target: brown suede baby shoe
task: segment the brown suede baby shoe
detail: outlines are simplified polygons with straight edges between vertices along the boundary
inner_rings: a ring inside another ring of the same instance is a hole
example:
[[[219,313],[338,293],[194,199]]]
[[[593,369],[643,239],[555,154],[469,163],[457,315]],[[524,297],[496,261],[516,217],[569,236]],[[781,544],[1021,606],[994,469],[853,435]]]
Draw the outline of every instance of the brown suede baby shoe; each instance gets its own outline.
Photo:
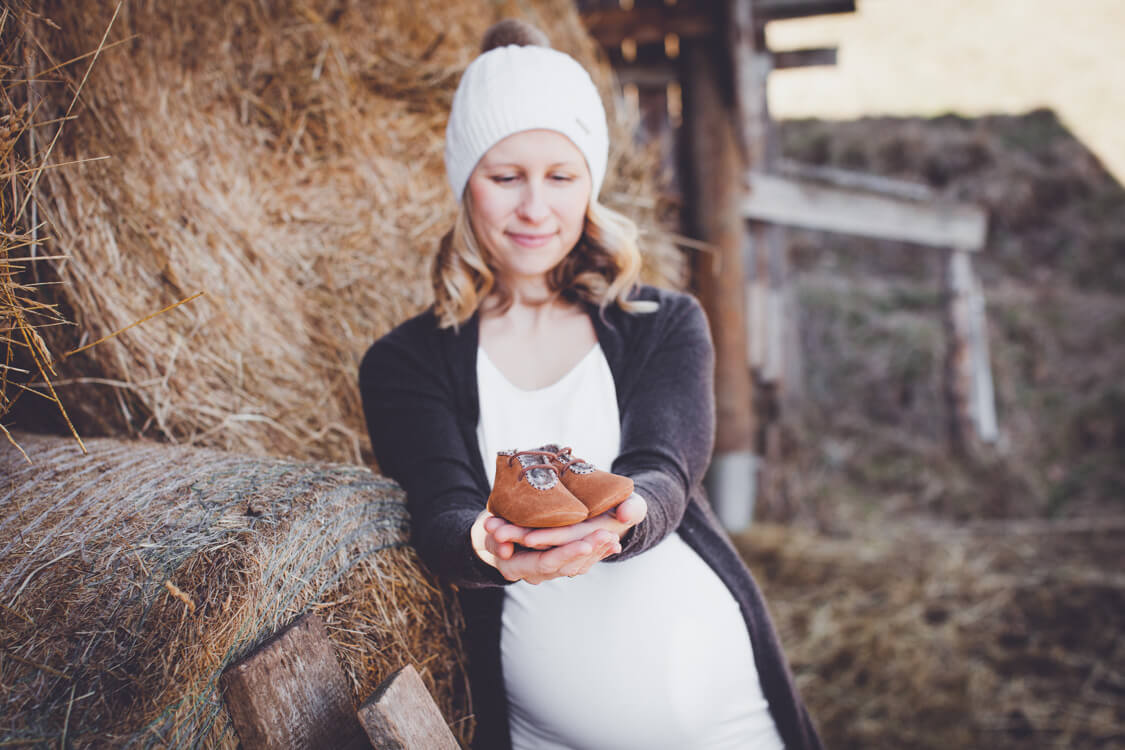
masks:
[[[573,456],[570,447],[558,449],[558,446],[545,446],[540,449],[552,453],[551,461],[558,469],[559,477],[568,490],[585,505],[591,518],[601,514],[617,506],[633,493],[634,483],[630,478],[597,469],[593,464]]]
[[[544,528],[570,525],[585,520],[588,514],[587,507],[574,496],[560,480],[559,469],[551,461],[555,454],[540,450],[512,451],[498,452],[494,485],[488,499],[487,508],[491,513],[517,525],[532,528]]]

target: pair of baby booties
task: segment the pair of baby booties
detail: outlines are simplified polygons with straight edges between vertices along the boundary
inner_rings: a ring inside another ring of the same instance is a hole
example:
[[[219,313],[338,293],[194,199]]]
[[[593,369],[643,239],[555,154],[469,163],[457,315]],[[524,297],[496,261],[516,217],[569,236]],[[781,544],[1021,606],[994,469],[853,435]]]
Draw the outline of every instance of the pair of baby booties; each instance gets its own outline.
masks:
[[[550,444],[529,450],[498,451],[494,484],[486,506],[491,513],[517,525],[530,528],[546,528],[570,525],[601,514],[617,506],[632,494],[634,487],[632,479],[598,469],[590,463],[574,456],[570,449]]]

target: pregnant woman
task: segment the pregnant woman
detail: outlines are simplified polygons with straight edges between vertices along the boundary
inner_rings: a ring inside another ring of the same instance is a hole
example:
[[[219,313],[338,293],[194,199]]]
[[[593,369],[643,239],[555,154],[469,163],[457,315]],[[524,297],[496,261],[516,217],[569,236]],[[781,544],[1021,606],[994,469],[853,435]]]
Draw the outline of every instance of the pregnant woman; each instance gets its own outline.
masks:
[[[714,436],[713,349],[706,320],[694,297],[638,284],[640,260],[633,223],[597,202],[608,159],[608,132],[602,101],[587,72],[572,58],[548,47],[538,30],[507,21],[489,31],[482,54],[465,70],[454,98],[446,132],[446,175],[461,208],[454,225],[443,239],[432,270],[435,305],[374,343],[361,363],[360,388],[375,455],[382,470],[405,488],[413,521],[413,541],[429,568],[457,589],[464,610],[477,748],[639,749],[820,748],[820,741],[796,690],[758,588],[712,513],[701,486]],[[605,511],[589,487],[619,487],[631,480],[625,499]],[[522,525],[500,514],[504,507],[519,508]]]

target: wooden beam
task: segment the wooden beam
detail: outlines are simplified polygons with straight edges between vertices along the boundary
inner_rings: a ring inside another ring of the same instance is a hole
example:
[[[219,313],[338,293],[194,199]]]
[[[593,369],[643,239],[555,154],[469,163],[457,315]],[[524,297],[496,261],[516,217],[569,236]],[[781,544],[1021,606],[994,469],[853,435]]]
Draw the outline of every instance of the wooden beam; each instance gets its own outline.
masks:
[[[812,48],[778,51],[771,51],[773,69],[789,69],[802,67],[825,66],[833,66],[837,65],[838,47],[819,47]]]
[[[974,403],[975,397],[973,365],[970,338],[971,319],[970,298],[972,279],[971,265],[968,253],[963,251],[949,252],[945,268],[944,281],[947,346],[945,366],[945,391],[947,401],[950,447],[956,454],[965,455],[970,454],[974,430]]]
[[[656,63],[644,65],[624,66],[618,68],[614,71],[620,85],[631,84],[647,88],[664,88],[668,83],[679,80],[679,68],[670,60],[663,63]]]
[[[321,619],[313,614],[306,614],[262,645],[248,657],[224,670],[219,680],[225,703],[241,745],[246,750],[345,748],[349,750],[367,750],[371,747],[356,717],[352,695]]]
[[[410,664],[395,672],[380,684],[372,695],[358,711],[358,717],[376,750],[459,750],[459,745],[417,671]]]
[[[923,183],[898,179],[827,166],[811,165],[787,159],[778,159],[772,166],[770,171],[782,176],[822,183],[826,185],[917,201],[933,201],[939,198],[938,192]]]
[[[590,34],[604,47],[611,48],[619,45],[626,39],[633,39],[637,44],[662,43],[667,34],[674,33],[684,40],[708,36],[718,31],[715,21],[709,9],[686,3],[678,3],[668,7],[636,7],[627,11],[619,8],[593,11],[583,15],[582,19]]]
[[[715,345],[715,385],[717,421],[715,455],[707,476],[707,487],[720,519],[730,528],[746,528],[748,510],[752,511],[754,472],[754,436],[753,385],[747,365],[745,283],[743,261],[745,230],[741,214],[743,160],[734,123],[735,115],[728,104],[730,97],[721,88],[727,77],[720,73],[725,57],[717,46],[698,39],[683,44],[684,71],[684,126],[689,150],[687,190],[694,234],[714,248],[697,254],[696,286],[701,303],[707,312]]]
[[[680,78],[680,68],[676,61],[667,58],[664,54],[663,45],[638,46],[637,58],[632,62],[624,62],[616,52],[610,55],[618,82],[622,84],[630,83],[651,88],[663,87]],[[834,65],[836,60],[836,48],[817,48],[816,49],[796,50],[770,54],[771,63],[766,70],[818,65]]]
[[[657,63],[670,64],[674,59],[669,58],[663,37],[659,41],[636,44],[634,58],[626,60],[620,47],[612,47],[605,50],[611,65],[615,70],[635,66],[644,66]]]
[[[761,23],[772,21],[831,14],[850,13],[855,12],[856,8],[855,0],[755,0],[755,14]]]
[[[769,128],[770,124],[766,92],[771,63],[769,53],[757,44],[757,18],[753,0],[728,0],[727,15],[727,42],[732,69],[735,107],[739,126],[738,136],[748,169],[765,170],[775,149],[771,143]]]
[[[620,6],[592,9],[580,14],[590,34],[606,48],[618,47],[624,39],[631,39],[639,44],[661,42],[668,33],[675,33],[683,40],[714,35],[721,31],[715,19],[720,7],[717,3],[697,3],[679,2],[670,6],[645,6],[624,10]],[[754,0],[754,21],[761,27],[765,22],[821,15],[855,12],[855,0]]]
[[[969,348],[972,361],[973,417],[978,436],[983,442],[991,444],[999,440],[999,433],[995,402],[994,383],[991,366],[986,315],[983,289],[979,277],[973,272],[970,279],[968,315],[969,323]]]
[[[750,176],[750,190],[743,203],[744,217],[751,219],[818,230],[918,243],[925,245],[974,251],[983,248],[987,232],[987,218],[984,210],[974,205],[959,203],[926,203],[832,187],[810,181],[752,172]]]

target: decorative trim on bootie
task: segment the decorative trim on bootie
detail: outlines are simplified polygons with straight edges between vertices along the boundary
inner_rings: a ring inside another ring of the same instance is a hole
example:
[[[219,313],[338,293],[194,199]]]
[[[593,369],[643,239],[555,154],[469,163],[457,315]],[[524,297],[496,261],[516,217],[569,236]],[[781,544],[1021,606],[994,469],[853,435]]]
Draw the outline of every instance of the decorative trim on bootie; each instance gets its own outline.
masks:
[[[558,458],[564,465],[560,471],[560,476],[567,471],[572,471],[579,474],[590,474],[597,470],[593,464],[585,460],[573,457],[571,448],[567,447],[555,451]]]

